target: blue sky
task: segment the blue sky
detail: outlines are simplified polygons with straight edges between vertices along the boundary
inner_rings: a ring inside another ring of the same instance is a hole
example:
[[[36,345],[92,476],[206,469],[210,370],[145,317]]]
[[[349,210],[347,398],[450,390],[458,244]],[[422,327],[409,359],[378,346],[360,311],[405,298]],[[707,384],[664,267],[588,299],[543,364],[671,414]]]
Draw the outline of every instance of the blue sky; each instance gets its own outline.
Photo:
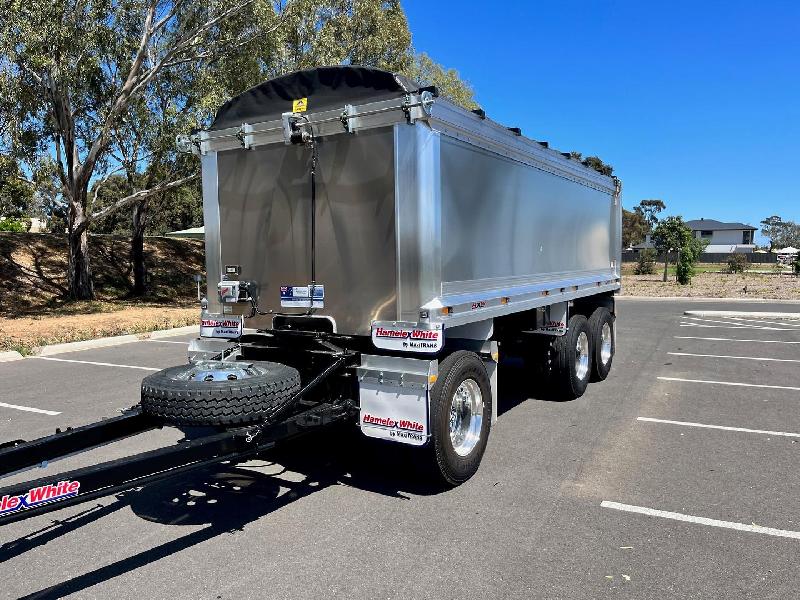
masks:
[[[402,0],[416,47],[446,66],[455,68],[475,87],[477,99],[490,117],[509,126],[520,126],[529,137],[550,142],[551,147],[597,155],[612,164],[624,184],[623,205],[629,209],[645,198],[663,198],[669,214],[681,214],[686,220],[701,217],[758,224],[772,213],[800,222],[800,2],[689,2],[577,1],[439,2],[428,0]]]

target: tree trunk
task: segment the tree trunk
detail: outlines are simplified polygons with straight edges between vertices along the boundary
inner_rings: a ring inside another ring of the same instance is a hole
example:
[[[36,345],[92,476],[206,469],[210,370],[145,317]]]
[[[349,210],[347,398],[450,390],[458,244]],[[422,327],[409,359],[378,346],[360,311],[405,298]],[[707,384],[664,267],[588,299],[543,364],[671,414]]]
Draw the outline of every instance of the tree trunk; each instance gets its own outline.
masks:
[[[69,252],[68,261],[68,277],[70,297],[75,300],[90,300],[95,298],[92,284],[88,242],[88,221],[81,202],[72,200],[70,204],[68,239]]]
[[[144,248],[144,237],[146,225],[148,203],[146,199],[134,205],[133,212],[131,258],[134,281],[132,294],[135,296],[144,296],[147,292],[146,279],[147,281],[147,268],[145,263]]]
[[[663,282],[667,282],[668,276],[669,251],[665,251],[664,265],[663,278]]]

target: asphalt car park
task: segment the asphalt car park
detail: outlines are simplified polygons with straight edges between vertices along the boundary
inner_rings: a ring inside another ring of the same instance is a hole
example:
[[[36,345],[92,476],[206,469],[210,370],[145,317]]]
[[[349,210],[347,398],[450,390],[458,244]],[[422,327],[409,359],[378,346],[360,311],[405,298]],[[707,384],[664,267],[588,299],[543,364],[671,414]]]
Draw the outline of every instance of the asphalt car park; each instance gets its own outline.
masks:
[[[798,305],[619,300],[617,351],[611,376],[572,403],[540,399],[536,383],[513,361],[500,369],[499,417],[478,475],[457,489],[443,491],[421,482],[412,465],[414,453],[362,439],[355,427],[340,427],[297,440],[241,465],[225,464],[0,528],[1,597],[318,598],[322,597],[451,598],[593,598],[611,596],[639,598],[788,598],[797,595],[800,540],[797,458],[800,446],[800,322],[683,315],[689,309],[798,311]],[[139,380],[154,370],[185,362],[188,335],[0,364],[0,441],[31,438],[112,415],[138,402]],[[181,437],[167,429],[120,442],[48,466],[53,472],[137,452]]]

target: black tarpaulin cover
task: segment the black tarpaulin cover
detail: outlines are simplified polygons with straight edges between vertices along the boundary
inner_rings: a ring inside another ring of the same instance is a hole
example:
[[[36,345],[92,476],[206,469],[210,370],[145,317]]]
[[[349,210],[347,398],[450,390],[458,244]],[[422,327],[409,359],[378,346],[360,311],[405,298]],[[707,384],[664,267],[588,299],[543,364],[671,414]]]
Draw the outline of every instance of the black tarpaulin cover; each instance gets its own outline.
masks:
[[[218,111],[210,129],[215,130],[239,126],[243,123],[253,123],[280,119],[282,113],[293,111],[293,100],[308,98],[307,111],[314,112],[341,108],[346,104],[360,104],[396,98],[419,89],[419,85],[404,76],[373,68],[353,66],[335,66],[302,70],[261,83],[226,102]]]

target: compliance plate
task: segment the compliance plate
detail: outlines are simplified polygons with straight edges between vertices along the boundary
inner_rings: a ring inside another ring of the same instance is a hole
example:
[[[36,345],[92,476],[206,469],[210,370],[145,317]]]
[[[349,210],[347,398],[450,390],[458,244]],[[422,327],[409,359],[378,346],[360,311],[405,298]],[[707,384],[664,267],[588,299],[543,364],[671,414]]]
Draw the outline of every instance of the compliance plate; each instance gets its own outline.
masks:
[[[243,321],[241,315],[233,315],[211,314],[208,313],[203,315],[201,319],[200,336],[207,337],[233,339],[238,338],[242,335]]]
[[[312,306],[311,290],[312,286],[308,285],[302,286],[280,286],[281,307],[316,308],[324,308],[324,285],[315,284],[313,287],[313,304]]]
[[[426,324],[407,322],[373,321],[371,330],[373,343],[377,348],[405,352],[437,353],[443,347],[444,339],[443,328],[441,324]]]

